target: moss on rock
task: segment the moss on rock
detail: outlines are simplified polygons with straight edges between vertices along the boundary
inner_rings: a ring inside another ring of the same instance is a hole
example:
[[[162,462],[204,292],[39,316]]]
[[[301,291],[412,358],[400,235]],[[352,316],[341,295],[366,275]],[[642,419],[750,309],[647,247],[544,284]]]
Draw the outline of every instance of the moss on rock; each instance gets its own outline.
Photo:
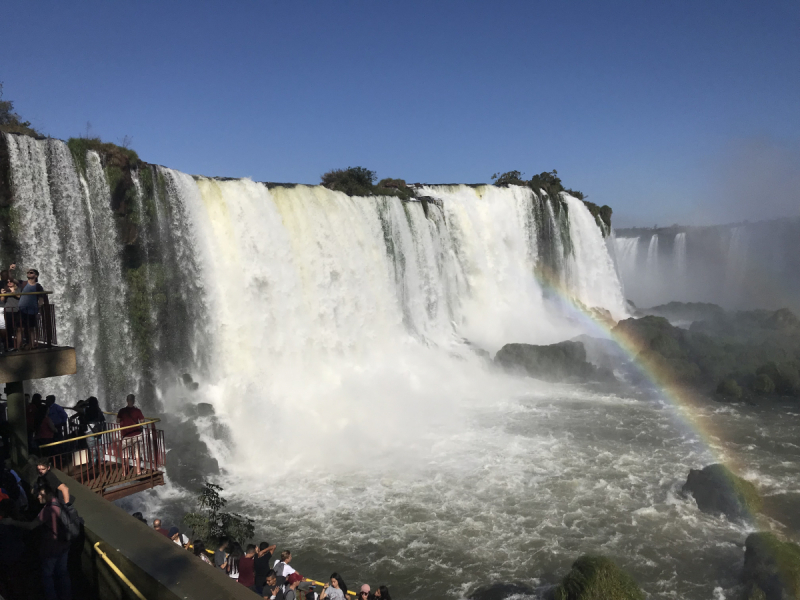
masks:
[[[794,543],[781,541],[771,532],[759,532],[748,535],[745,544],[745,556],[743,578],[751,587],[750,599],[783,600],[800,598],[800,546]]]
[[[737,399],[742,397],[742,389],[736,381],[732,378],[725,378],[718,385],[716,391],[717,394],[728,398],[733,398]]]
[[[601,556],[585,555],[576,560],[571,570],[556,589],[554,596],[555,600],[644,600],[645,595],[633,579],[616,565],[612,560]]]
[[[755,486],[750,482],[734,474],[725,466],[721,464],[712,464],[701,470],[691,469],[687,479],[682,489],[683,493],[691,493],[701,511],[712,513],[722,513],[730,520],[739,521],[752,519],[756,513],[761,512],[763,501]]]

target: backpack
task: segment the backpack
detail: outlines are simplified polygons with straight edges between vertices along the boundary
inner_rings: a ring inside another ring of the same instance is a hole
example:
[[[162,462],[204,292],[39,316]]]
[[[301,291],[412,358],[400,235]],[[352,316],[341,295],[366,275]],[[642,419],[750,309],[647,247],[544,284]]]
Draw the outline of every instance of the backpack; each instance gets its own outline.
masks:
[[[67,505],[58,499],[57,505],[60,509],[58,532],[58,537],[59,541],[71,542],[80,536],[84,523],[83,519],[72,505],[72,501]]]

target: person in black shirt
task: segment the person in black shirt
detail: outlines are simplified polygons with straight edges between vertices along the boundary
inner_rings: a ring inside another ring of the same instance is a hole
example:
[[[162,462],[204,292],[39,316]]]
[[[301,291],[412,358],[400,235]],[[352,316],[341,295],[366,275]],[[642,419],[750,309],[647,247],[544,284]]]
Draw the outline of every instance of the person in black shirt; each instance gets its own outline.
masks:
[[[42,458],[37,461],[37,469],[38,475],[36,488],[48,487],[56,493],[56,491],[60,492],[61,499],[65,504],[69,504],[70,500],[70,495],[68,486],[60,481],[51,470],[51,466],[49,460],[45,458]]]
[[[276,544],[271,545],[267,542],[261,542],[257,553],[254,559],[255,579],[255,590],[259,595],[262,594],[266,579],[270,569],[269,562],[276,547]]]

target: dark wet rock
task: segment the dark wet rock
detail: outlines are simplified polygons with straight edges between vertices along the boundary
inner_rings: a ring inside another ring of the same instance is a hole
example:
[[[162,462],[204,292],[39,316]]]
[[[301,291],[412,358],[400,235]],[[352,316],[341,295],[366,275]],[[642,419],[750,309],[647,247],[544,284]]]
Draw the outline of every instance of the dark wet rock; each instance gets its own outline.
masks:
[[[682,489],[683,494],[691,493],[701,511],[710,513],[723,514],[729,519],[733,521],[751,520],[755,514],[761,511],[762,505],[762,500],[755,486],[748,481],[733,474],[728,468],[721,464],[712,464],[700,470],[691,470]]]
[[[774,383],[774,391],[779,394],[790,396],[800,396],[800,364],[796,361],[782,361],[780,362],[770,362],[765,364],[758,368],[756,372],[757,376],[766,376]]]
[[[637,309],[638,314],[664,317],[674,324],[679,323],[691,323],[697,321],[724,318],[725,312],[723,308],[715,304],[707,303],[683,302],[671,302],[666,304],[648,308]]]
[[[742,397],[742,389],[736,381],[732,378],[726,378],[719,383],[716,390],[717,394],[726,398],[733,399],[738,399]]]
[[[522,372],[533,377],[550,381],[615,381],[614,374],[607,369],[599,369],[586,360],[586,351],[583,343],[575,341],[566,341],[555,344],[542,346],[526,344],[505,344],[496,355],[494,360],[496,364],[510,371]]]
[[[774,381],[767,374],[761,373],[763,374],[757,374],[753,380],[751,386],[752,390],[757,394],[762,395],[774,394],[776,387]]]
[[[176,483],[189,489],[197,488],[210,477],[220,475],[220,469],[217,460],[211,456],[208,447],[200,438],[200,433],[192,418],[185,420],[176,415],[161,415],[161,425],[165,433],[166,444],[168,449],[166,457],[166,468],[168,477]],[[190,404],[196,416],[198,408]]]
[[[534,589],[527,585],[519,583],[496,583],[480,588],[469,596],[469,600],[503,600],[515,595],[533,595]]]
[[[633,579],[610,559],[601,556],[585,555],[576,560],[571,569],[556,589],[553,596],[555,600],[644,600],[645,595]]]
[[[197,409],[197,415],[200,417],[214,416],[215,412],[214,407],[209,403],[199,403],[196,405]]]
[[[760,598],[767,600],[800,600],[800,545],[779,540],[772,532],[751,533],[746,539],[743,578],[749,589],[748,600],[756,600]]]
[[[186,373],[181,376],[181,380],[185,388],[195,392],[199,387],[199,383],[195,382],[190,374]]]

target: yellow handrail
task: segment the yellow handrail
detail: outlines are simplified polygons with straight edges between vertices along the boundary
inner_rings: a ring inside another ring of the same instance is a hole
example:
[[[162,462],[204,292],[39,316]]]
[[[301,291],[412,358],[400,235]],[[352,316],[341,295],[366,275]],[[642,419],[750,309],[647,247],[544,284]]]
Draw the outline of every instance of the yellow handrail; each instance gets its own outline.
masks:
[[[22,291],[14,293],[0,293],[0,297],[20,296],[23,295],[44,295],[55,294],[51,291],[33,292],[20,292]]]
[[[154,419],[146,421],[133,425],[105,430],[104,431],[77,437],[67,439],[47,444],[40,445],[39,448],[43,448],[55,446],[61,444],[68,443],[92,437],[100,436],[117,431],[127,430],[136,427],[140,427],[144,425],[148,425],[160,422],[160,419],[154,417]]]
[[[147,600],[144,596],[125,575],[108,557],[99,547],[101,542],[97,541],[93,547],[94,549],[106,563],[140,600]]]

